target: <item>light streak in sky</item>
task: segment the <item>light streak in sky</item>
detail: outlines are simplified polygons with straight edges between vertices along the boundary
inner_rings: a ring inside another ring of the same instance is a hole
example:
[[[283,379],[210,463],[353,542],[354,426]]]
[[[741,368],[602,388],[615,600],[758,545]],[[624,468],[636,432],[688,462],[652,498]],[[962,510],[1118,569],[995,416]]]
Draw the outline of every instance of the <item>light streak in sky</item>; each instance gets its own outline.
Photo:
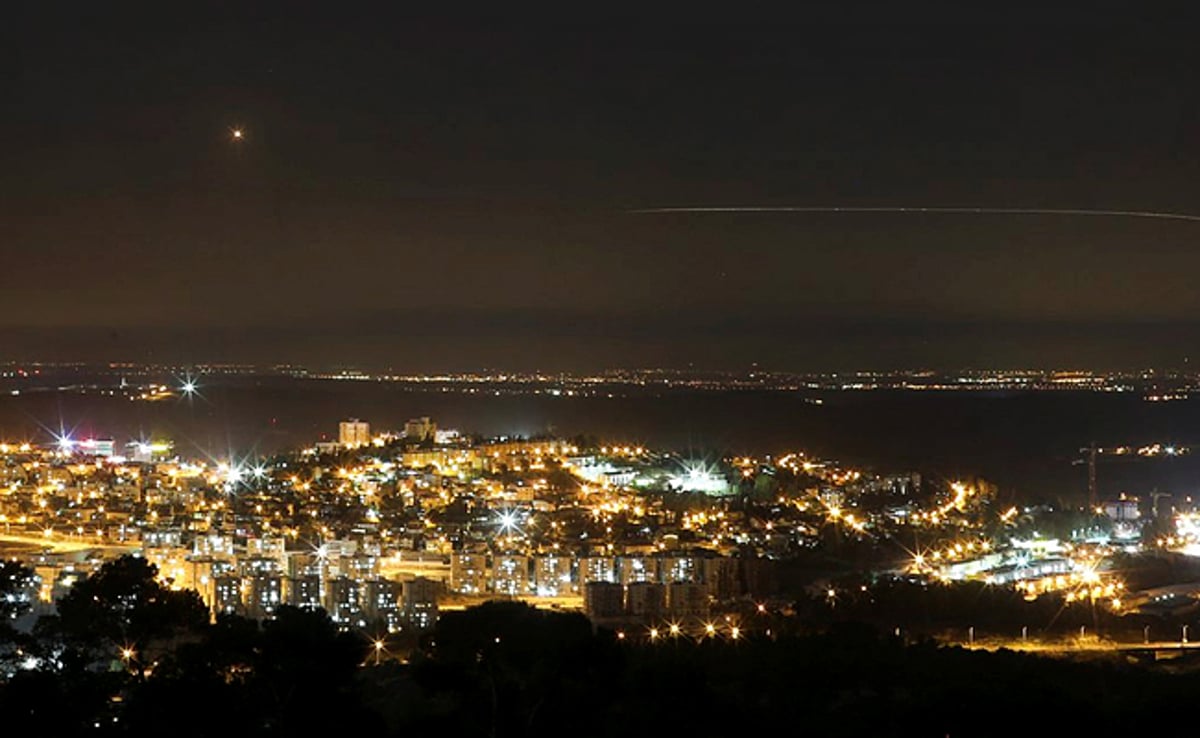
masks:
[[[684,206],[680,207],[660,207],[635,209],[627,211],[632,214],[670,214],[775,213],[846,214],[927,214],[976,215],[1041,215],[1067,217],[1096,217],[1153,219],[1192,222],[1200,222],[1200,215],[1184,213],[1130,210],[1048,208],[949,207],[938,206]]]

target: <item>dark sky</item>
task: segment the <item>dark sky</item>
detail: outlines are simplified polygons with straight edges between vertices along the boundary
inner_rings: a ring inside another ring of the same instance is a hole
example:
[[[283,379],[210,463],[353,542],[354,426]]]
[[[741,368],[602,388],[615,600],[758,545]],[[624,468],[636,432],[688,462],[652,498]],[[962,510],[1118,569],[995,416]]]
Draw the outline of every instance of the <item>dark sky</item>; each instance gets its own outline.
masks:
[[[482,18],[466,21],[373,14],[340,2],[309,13],[299,4],[200,12],[110,13],[106,3],[28,4],[36,10],[5,10],[0,130],[0,359],[302,362],[422,370],[492,367],[584,370],[621,366],[810,369],[916,366],[1178,366],[1200,346],[1200,223],[1126,218],[937,214],[632,214],[631,209],[665,206],[901,206],[1118,209],[1200,213],[1200,54],[1194,26],[1179,18],[1143,21],[1136,12],[1033,15],[898,13],[809,14],[802,18]]]

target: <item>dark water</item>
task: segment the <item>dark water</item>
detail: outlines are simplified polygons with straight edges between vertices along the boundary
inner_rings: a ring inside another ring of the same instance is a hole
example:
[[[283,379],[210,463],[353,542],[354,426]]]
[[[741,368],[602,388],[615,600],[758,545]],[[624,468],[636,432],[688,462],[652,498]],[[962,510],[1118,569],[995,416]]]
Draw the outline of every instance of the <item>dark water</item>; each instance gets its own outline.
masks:
[[[1021,394],[877,392],[827,394],[819,406],[798,395],[764,392],[683,392],[627,397],[553,397],[542,395],[489,395],[415,391],[378,383],[240,379],[203,387],[204,398],[149,403],[66,392],[42,392],[0,397],[0,436],[10,440],[46,440],[61,427],[80,435],[113,436],[119,443],[136,436],[169,436],[184,453],[221,455],[271,452],[336,436],[337,421],[352,416],[369,421],[374,429],[397,429],[410,417],[429,414],[443,427],[485,434],[582,434],[679,450],[770,453],[802,450],[887,471],[913,470],[948,477],[980,475],[999,484],[1012,499],[1060,498],[1083,501],[1087,474],[1078,449],[1094,441],[1101,445],[1200,442],[1200,401],[1148,403],[1136,395],[1062,392]],[[1101,495],[1157,489],[1190,495],[1200,489],[1200,449],[1193,457],[1151,460],[1101,460],[1098,475]]]

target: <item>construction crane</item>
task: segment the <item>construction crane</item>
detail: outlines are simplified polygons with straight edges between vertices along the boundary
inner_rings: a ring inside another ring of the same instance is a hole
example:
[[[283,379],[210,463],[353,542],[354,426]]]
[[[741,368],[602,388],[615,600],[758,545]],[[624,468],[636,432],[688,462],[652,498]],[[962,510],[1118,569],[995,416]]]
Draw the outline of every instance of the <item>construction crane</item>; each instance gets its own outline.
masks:
[[[1088,508],[1093,511],[1097,509],[1098,503],[1096,465],[1098,450],[1097,445],[1093,441],[1090,446],[1079,451],[1087,453],[1088,471]]]
[[[1079,449],[1084,458],[1074,461],[1073,464],[1088,463],[1088,505],[1090,510],[1096,510],[1098,504],[1097,473],[1097,461],[1099,456],[1129,459],[1156,458],[1160,457],[1171,458],[1191,454],[1192,447],[1187,445],[1165,444],[1158,443],[1142,446],[1126,446],[1100,447],[1094,442],[1088,446]]]

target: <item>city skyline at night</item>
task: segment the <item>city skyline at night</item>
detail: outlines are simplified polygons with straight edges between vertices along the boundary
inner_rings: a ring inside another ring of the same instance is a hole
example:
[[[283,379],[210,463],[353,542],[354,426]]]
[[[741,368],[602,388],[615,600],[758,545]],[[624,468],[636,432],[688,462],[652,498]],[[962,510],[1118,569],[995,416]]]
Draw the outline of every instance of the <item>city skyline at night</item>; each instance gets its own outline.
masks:
[[[5,6],[0,133],[0,727],[7,736],[609,736],[648,735],[1011,736],[1175,733],[1200,686],[1200,253],[1200,47],[1193,19],[1132,4],[792,4],[786,8],[600,7],[443,13],[392,3],[63,3]]]

